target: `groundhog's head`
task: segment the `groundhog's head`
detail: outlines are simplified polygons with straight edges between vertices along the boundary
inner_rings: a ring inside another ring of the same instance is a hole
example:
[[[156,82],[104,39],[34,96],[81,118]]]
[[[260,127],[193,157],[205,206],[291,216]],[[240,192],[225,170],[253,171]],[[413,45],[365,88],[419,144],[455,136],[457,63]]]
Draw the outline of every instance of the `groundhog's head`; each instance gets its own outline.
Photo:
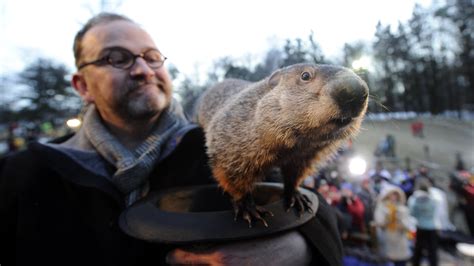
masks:
[[[366,83],[356,74],[347,68],[329,65],[297,64],[276,71],[266,80],[269,91],[259,102],[257,111],[267,119],[275,121],[274,126],[281,126],[280,130],[291,130],[303,133],[309,133],[321,140],[333,140],[350,136],[357,132],[367,108],[369,91]]]

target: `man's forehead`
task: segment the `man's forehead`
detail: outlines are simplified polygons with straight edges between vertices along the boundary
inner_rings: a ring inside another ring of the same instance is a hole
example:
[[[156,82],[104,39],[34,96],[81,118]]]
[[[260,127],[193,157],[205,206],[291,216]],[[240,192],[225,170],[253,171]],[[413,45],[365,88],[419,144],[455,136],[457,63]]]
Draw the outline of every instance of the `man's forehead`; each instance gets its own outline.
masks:
[[[156,48],[156,46],[150,35],[138,25],[132,22],[121,20],[119,21],[113,21],[100,24],[93,27],[86,33],[82,42],[84,55],[96,56],[103,50],[109,47],[123,47],[133,52],[138,53],[145,49]]]

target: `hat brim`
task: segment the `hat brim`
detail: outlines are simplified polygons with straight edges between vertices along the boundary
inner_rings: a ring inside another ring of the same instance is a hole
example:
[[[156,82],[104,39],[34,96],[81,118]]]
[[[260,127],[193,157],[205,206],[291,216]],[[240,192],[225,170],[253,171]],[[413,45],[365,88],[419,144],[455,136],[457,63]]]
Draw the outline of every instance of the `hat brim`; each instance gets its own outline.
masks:
[[[119,219],[119,226],[124,232],[132,237],[152,242],[174,244],[223,241],[254,238],[292,229],[305,223],[316,215],[319,203],[317,195],[300,187],[299,192],[308,197],[311,202],[312,213],[304,212],[300,218],[296,210],[286,211],[286,204],[283,198],[283,184],[277,183],[256,183],[254,194],[255,203],[272,212],[274,216],[264,216],[269,226],[265,227],[261,222],[254,222],[251,229],[246,221],[240,218],[234,221],[234,212],[230,200],[217,185],[212,185],[176,188],[152,193],[145,198],[137,202],[122,212]]]

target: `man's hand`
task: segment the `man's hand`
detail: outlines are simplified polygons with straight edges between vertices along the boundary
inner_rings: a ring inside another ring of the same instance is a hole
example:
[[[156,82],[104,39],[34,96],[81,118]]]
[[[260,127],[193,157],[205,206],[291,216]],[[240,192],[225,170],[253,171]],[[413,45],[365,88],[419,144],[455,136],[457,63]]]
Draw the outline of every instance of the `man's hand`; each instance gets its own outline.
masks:
[[[225,244],[206,247],[193,247],[182,249],[176,249],[170,252],[167,256],[167,263],[172,264],[203,264],[216,266],[219,265],[308,265],[311,260],[311,253],[310,249],[302,235],[296,231],[292,231],[274,236],[256,239],[241,241]]]

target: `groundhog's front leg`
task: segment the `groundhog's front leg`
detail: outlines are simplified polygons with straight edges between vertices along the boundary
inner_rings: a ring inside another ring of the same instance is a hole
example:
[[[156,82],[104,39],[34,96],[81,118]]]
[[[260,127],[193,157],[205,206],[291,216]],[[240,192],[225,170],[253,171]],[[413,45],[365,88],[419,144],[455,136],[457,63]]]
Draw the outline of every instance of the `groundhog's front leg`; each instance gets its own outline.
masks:
[[[247,221],[250,229],[252,226],[252,221],[256,220],[262,222],[265,227],[269,227],[264,217],[267,215],[273,216],[274,214],[264,208],[255,204],[253,197],[251,193],[246,193],[241,199],[237,200],[232,200],[234,211],[234,221],[241,215],[243,220]]]
[[[285,190],[284,195],[286,203],[287,208],[286,210],[287,212],[292,208],[294,207],[298,213],[299,216],[301,217],[305,211],[312,213],[313,211],[311,207],[311,200],[305,195],[300,193],[294,185],[292,184],[289,185],[285,184]]]
[[[213,174],[221,187],[231,198],[234,211],[234,220],[237,220],[240,215],[243,219],[248,222],[249,228],[252,227],[252,221],[260,221],[267,227],[269,226],[263,217],[267,215],[273,216],[273,214],[262,207],[256,205],[253,198],[252,193],[255,179],[247,179],[241,176],[233,175],[226,170],[226,168],[220,166],[216,163],[213,168]],[[250,175],[248,176],[252,177],[254,176]]]
[[[298,213],[299,216],[301,217],[305,211],[311,213],[314,211],[311,207],[312,203],[310,199],[305,195],[301,194],[298,190],[299,183],[299,179],[297,177],[301,175],[302,170],[298,171],[298,167],[293,167],[283,167],[282,171],[284,183],[284,195],[287,209],[286,210],[287,212],[294,207]]]

